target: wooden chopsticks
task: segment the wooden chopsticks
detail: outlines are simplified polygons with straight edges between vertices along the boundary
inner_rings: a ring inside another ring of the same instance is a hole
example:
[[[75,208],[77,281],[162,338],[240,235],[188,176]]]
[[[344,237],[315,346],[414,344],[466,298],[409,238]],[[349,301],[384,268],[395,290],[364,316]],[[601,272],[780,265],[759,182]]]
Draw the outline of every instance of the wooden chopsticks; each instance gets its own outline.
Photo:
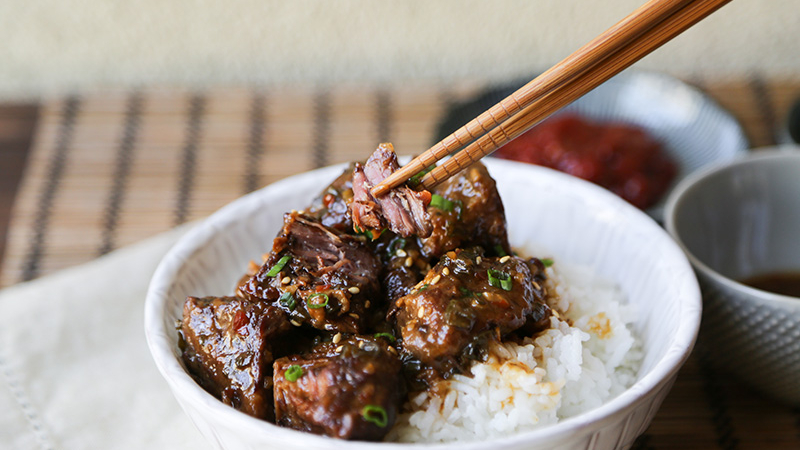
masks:
[[[601,84],[712,13],[731,0],[651,0],[568,57],[426,151],[401,168],[372,189],[372,195],[379,196],[462,147],[461,151],[421,178],[420,186],[429,189],[510,141],[553,113]]]

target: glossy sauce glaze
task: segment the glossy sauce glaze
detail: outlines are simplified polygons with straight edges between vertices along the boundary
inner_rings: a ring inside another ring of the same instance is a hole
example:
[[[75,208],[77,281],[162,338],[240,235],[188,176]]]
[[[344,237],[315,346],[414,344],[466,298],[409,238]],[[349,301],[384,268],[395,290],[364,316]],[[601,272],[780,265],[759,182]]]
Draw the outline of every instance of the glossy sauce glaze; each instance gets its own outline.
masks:
[[[676,166],[663,151],[661,144],[641,128],[628,124],[591,122],[574,114],[562,114],[543,122],[498,150],[494,156],[549,167],[595,183],[610,190],[640,209],[645,209],[655,204],[662,196],[677,173]]]
[[[795,272],[775,272],[760,275],[741,280],[742,283],[755,288],[778,294],[800,298],[800,271]]]

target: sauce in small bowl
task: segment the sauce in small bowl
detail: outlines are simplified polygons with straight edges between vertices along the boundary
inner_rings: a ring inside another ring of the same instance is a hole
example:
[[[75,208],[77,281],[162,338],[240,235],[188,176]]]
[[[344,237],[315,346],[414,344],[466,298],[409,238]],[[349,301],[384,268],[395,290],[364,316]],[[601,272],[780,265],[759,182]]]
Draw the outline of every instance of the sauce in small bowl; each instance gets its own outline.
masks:
[[[792,271],[790,272],[773,272],[750,277],[741,280],[742,283],[757,289],[788,296],[800,298],[800,271]]]

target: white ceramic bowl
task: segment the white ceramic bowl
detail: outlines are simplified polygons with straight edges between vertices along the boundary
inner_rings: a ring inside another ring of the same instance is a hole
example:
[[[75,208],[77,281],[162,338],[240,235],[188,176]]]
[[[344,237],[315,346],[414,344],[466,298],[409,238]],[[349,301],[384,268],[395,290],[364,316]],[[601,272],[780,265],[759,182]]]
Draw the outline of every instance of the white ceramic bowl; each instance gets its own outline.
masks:
[[[666,227],[687,253],[698,275],[705,303],[701,336],[712,361],[728,373],[733,373],[757,389],[785,403],[800,405],[800,299],[751,288],[737,281],[756,275],[773,272],[800,271],[800,147],[787,147],[780,150],[757,150],[746,157],[690,176],[677,187],[668,200],[665,217]]]
[[[487,161],[487,166],[496,179],[505,205],[512,245],[523,248],[534,243],[544,246],[561,260],[593,267],[601,275],[616,281],[642,314],[635,326],[644,346],[643,365],[633,386],[602,406],[545,428],[490,441],[494,449],[600,449],[627,448],[646,428],[671,387],[679,369],[692,349],[699,325],[701,306],[699,289],[690,264],[678,246],[651,218],[602,188],[549,169],[506,161]],[[346,442],[283,428],[252,418],[221,403],[195,384],[180,361],[175,323],[179,318],[186,295],[221,295],[231,293],[247,262],[267,251],[282,222],[283,212],[303,207],[341,171],[341,166],[322,169],[288,178],[231,203],[189,232],[168,252],[154,274],[146,300],[145,327],[148,344],[157,365],[184,410],[208,440],[219,448],[300,450],[321,449],[411,449],[423,446],[405,444]],[[432,448],[461,450],[486,448],[486,441],[427,446]]]

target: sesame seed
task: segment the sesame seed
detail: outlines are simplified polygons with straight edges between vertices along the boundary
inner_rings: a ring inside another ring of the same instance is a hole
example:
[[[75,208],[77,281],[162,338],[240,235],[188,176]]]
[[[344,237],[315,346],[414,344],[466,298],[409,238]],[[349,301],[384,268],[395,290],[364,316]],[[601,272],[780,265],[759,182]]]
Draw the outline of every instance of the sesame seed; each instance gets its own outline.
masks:
[[[302,326],[301,325],[300,323],[294,320],[291,320],[290,322],[293,326],[298,327]]]
[[[404,262],[405,267],[411,267],[413,263],[413,260],[410,256],[406,258]]]
[[[291,282],[291,278],[287,276],[288,277],[285,277],[281,280],[281,284],[285,285],[290,283]]]
[[[359,315],[355,313],[350,313],[349,316],[355,319],[359,319]]]
[[[397,354],[397,350],[393,347],[392,346],[388,346],[388,350],[392,353],[396,355]]]
[[[442,274],[446,276],[448,276],[450,273],[449,268],[446,267],[442,269]]]
[[[482,260],[483,259],[479,256],[477,257],[476,258],[476,264],[481,264]]]
[[[420,318],[422,318],[424,316],[425,312],[424,308],[419,308],[421,309],[418,309],[417,317]]]
[[[371,305],[371,303],[368,299],[365,303],[365,308],[369,309]]]
[[[333,336],[332,341],[334,344],[338,344],[341,340],[342,336],[341,333],[338,333]]]
[[[535,281],[532,280],[531,282],[535,288],[537,290],[541,290],[541,288],[539,284]]]
[[[435,285],[436,284],[440,281],[441,277],[442,276],[437,274],[430,282],[429,284],[431,285]]]
[[[338,353],[342,353],[341,352],[343,349],[343,345],[341,345],[339,346],[334,350]]]
[[[356,294],[360,293],[360,288],[354,286],[349,288],[348,287],[348,291],[352,294]]]
[[[510,258],[510,256],[508,255],[504,256],[499,260],[500,263],[504,263],[508,261]]]
[[[407,256],[407,252],[406,251],[402,249],[398,249],[395,253],[396,256],[401,257],[405,257]]]
[[[485,292],[487,291],[483,292],[483,296],[487,299],[491,298],[490,297],[490,296],[489,292]]]
[[[359,341],[358,346],[361,349],[363,349],[365,345],[364,341]]]

